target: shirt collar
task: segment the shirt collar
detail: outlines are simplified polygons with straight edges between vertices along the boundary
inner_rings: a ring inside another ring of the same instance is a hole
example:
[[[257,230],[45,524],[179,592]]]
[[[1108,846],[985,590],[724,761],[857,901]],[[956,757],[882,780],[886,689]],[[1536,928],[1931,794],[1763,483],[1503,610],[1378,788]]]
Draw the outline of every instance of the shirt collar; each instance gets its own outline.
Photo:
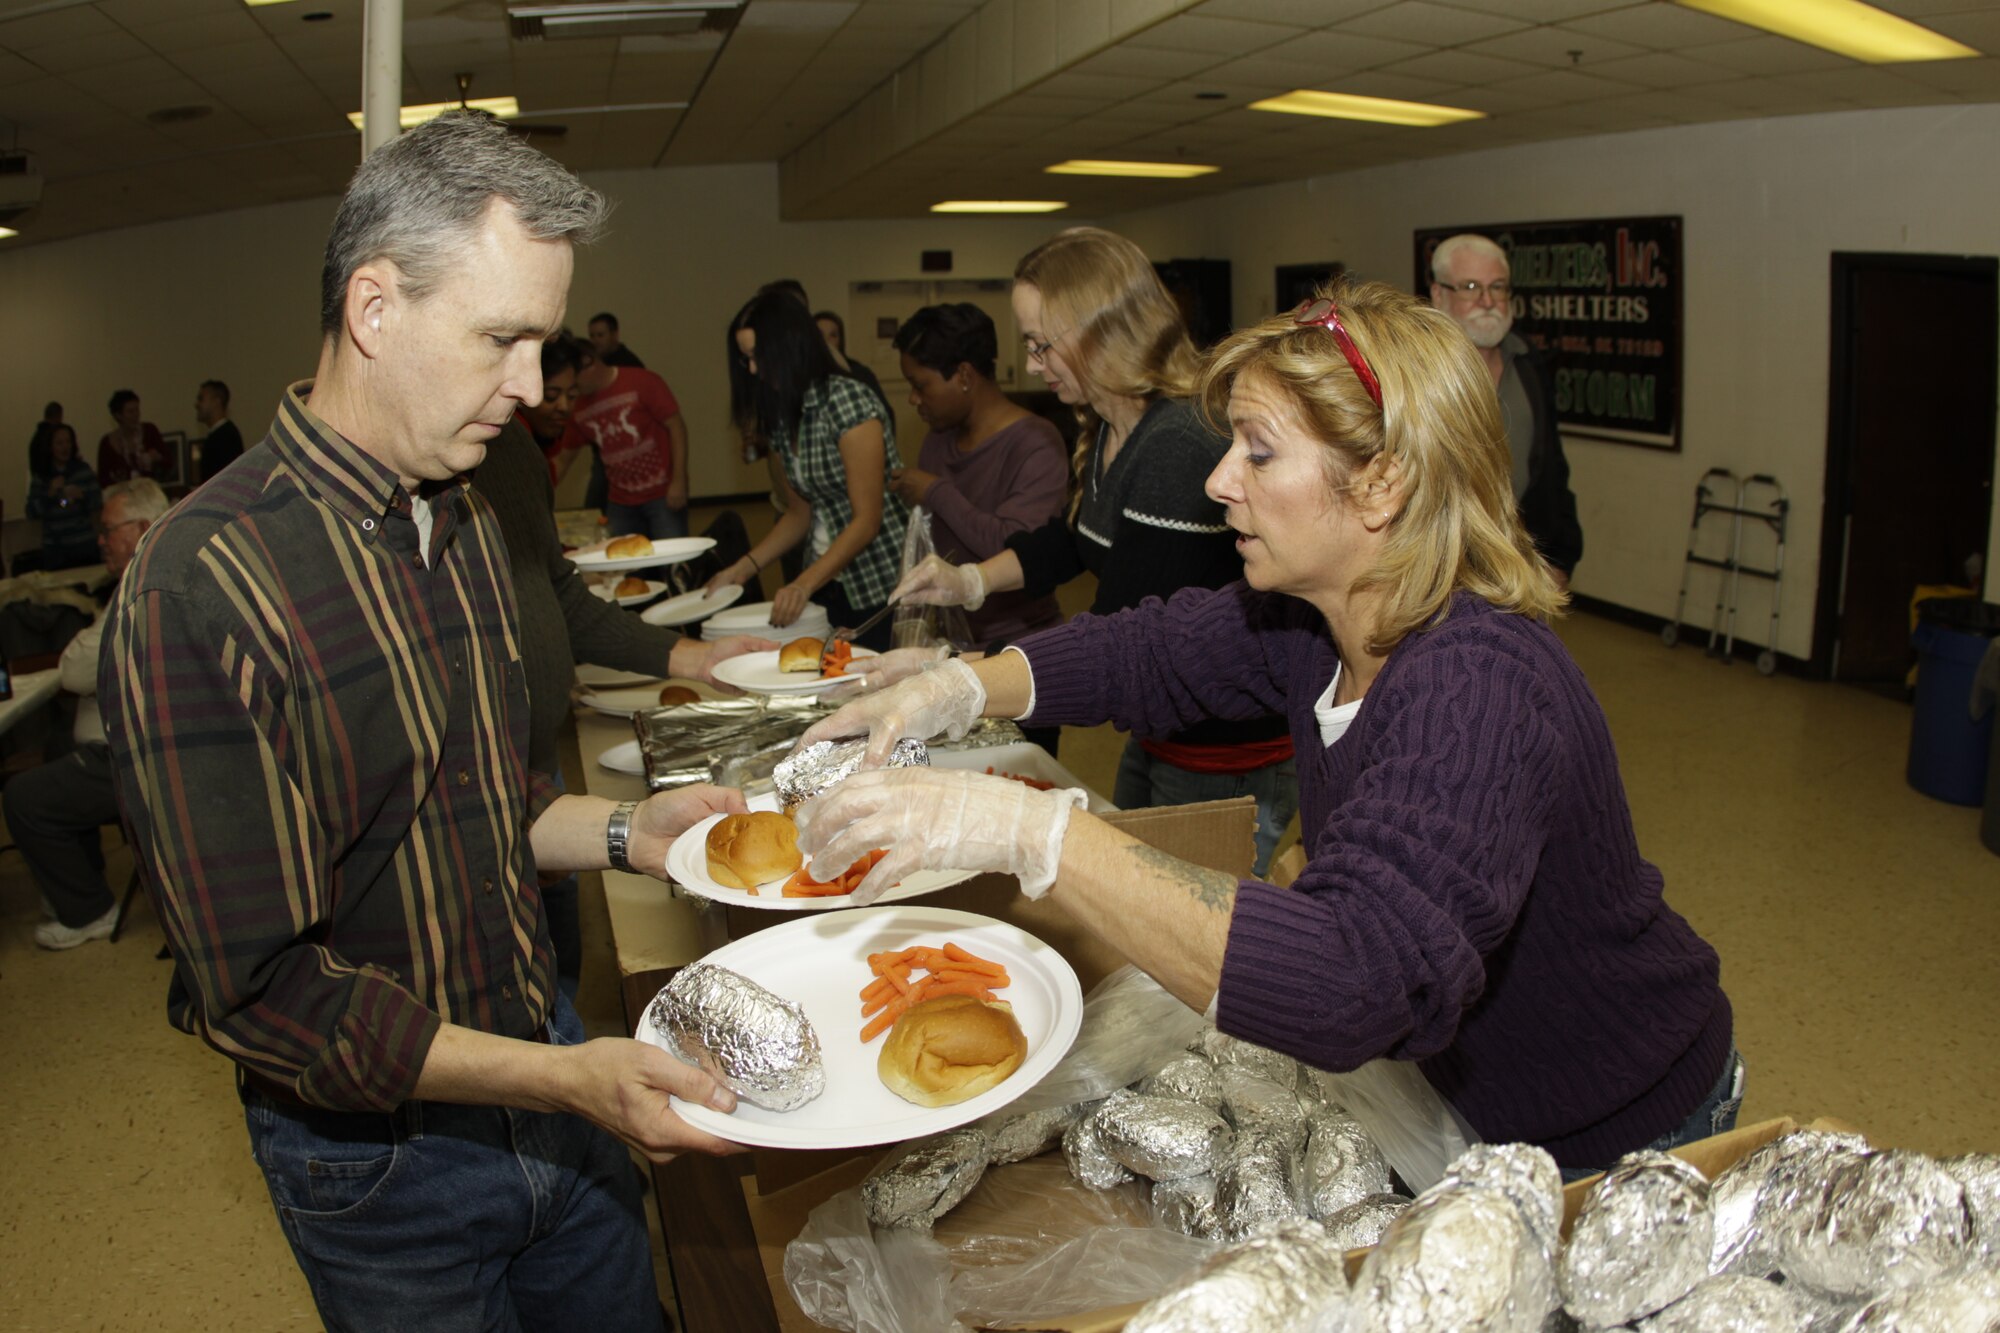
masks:
[[[313,381],[293,383],[282,398],[269,438],[279,454],[295,467],[318,498],[372,535],[379,532],[382,518],[393,512],[410,513],[409,495],[394,471],[347,439],[313,412],[307,404]],[[456,509],[469,480],[462,475],[429,488],[433,507]]]

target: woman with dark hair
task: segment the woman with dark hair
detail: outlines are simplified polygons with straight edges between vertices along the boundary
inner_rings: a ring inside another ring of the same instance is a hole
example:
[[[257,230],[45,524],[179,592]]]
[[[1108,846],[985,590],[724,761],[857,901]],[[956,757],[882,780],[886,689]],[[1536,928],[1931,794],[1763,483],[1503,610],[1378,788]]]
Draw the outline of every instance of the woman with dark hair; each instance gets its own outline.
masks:
[[[906,504],[930,510],[936,553],[954,564],[984,560],[1005,550],[1008,538],[1060,519],[1067,496],[1068,469],[1065,445],[1054,425],[1011,402],[996,384],[997,334],[991,318],[975,304],[957,303],[920,308],[897,332],[895,339],[911,405],[929,428],[916,467],[892,471],[891,487]],[[1008,591],[990,596],[969,618],[976,647],[988,652],[1025,633],[1060,623],[1061,613],[1053,592]]]
[[[111,395],[107,405],[115,426],[100,439],[96,477],[102,487],[140,476],[157,478],[164,469],[167,457],[164,440],[154,424],[141,420],[141,403],[138,395],[131,389],[120,389]]]
[[[42,521],[41,548],[17,555],[12,572],[18,574],[35,569],[58,570],[96,563],[101,558],[94,523],[102,504],[100,483],[88,464],[79,457],[74,429],[66,424],[56,423],[48,435],[50,459],[47,473],[31,485],[26,506],[27,517]]]
[[[805,542],[807,565],[778,590],[770,619],[779,627],[793,623],[810,600],[824,605],[835,626],[855,626],[886,604],[899,572],[908,509],[887,488],[888,471],[895,454],[893,421],[876,395],[837,368],[807,306],[788,293],[772,292],[757,296],[739,315],[732,334],[733,349],[749,379],[756,429],[781,461],[782,512],[768,534],[707,584],[710,589],[747,583],[785,552]],[[859,642],[868,647],[887,648],[890,628],[886,621]]]

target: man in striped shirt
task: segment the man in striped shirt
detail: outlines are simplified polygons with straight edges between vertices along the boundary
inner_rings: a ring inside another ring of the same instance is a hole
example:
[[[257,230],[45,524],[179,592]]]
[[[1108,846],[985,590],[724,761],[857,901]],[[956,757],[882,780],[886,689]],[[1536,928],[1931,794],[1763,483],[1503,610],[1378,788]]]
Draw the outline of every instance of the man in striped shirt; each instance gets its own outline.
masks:
[[[328,1328],[660,1328],[637,1179],[619,1139],[659,1161],[680,1150],[728,1151],[671,1112],[669,1094],[729,1110],[734,1098],[703,1074],[649,1046],[623,1039],[588,1040],[557,986],[535,872],[629,865],[659,873],[672,838],[709,812],[742,809],[741,793],[696,788],[630,805],[563,795],[527,766],[529,714],[516,605],[492,511],[465,479],[520,403],[540,401],[539,345],[561,327],[575,244],[595,236],[605,201],[481,113],[455,112],[408,133],[366,159],[335,216],[322,279],[322,349],[315,378],[288,391],[265,445],[191,497],[149,533],[111,609],[99,685],[128,833],[177,961],[171,1018],[236,1062],[252,1144],[287,1235]]]

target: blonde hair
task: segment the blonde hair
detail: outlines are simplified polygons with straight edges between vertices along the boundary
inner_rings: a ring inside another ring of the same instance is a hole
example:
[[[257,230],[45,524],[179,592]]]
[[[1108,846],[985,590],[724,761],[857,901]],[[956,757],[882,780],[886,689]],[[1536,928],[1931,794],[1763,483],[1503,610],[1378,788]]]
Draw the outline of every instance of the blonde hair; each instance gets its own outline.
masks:
[[[1045,322],[1072,339],[1064,356],[1079,387],[1087,394],[1144,399],[1192,397],[1201,368],[1180,311],[1144,252],[1126,237],[1094,227],[1067,228],[1028,253],[1015,268],[1014,281],[1034,286],[1041,295]],[[1073,460],[1076,482],[1071,515],[1080,503],[1088,458],[1099,417],[1086,403],[1076,409],[1080,427]]]
[[[1238,332],[1217,347],[1203,374],[1199,389],[1202,411],[1212,421],[1224,421],[1233,385],[1247,375],[1281,391],[1309,432],[1327,449],[1327,474],[1333,490],[1343,491],[1377,459],[1398,469],[1403,505],[1390,521],[1379,560],[1356,580],[1351,591],[1379,590],[1383,599],[1368,647],[1383,652],[1439,620],[1455,592],[1466,590],[1502,610],[1545,620],[1561,611],[1567,599],[1521,523],[1512,489],[1509,454],[1496,392],[1480,355],[1449,316],[1402,292],[1373,282],[1321,291],[1335,301],[1341,322],[1380,383],[1383,403],[1378,409],[1327,327],[1296,324],[1290,311]]]

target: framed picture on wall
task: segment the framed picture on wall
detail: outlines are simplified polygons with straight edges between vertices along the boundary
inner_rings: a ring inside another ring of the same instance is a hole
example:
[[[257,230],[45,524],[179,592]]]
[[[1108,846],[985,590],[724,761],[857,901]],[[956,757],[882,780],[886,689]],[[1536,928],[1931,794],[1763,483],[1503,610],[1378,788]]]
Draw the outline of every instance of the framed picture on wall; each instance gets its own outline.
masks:
[[[1338,261],[1281,265],[1275,268],[1275,286],[1276,302],[1273,308],[1277,314],[1295,309],[1302,302],[1314,296],[1320,287],[1337,282],[1347,273],[1345,264]]]
[[[153,478],[163,487],[183,484],[193,473],[190,456],[192,445],[184,431],[165,431],[161,436],[165,449],[165,455],[159,470]]]

